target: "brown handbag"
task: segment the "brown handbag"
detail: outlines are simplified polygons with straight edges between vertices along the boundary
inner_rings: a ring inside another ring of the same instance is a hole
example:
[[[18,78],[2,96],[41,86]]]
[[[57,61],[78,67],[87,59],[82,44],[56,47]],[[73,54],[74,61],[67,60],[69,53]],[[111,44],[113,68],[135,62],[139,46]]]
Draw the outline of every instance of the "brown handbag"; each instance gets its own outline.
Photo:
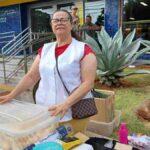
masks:
[[[89,117],[94,115],[97,114],[98,111],[97,110],[96,105],[94,99],[95,98],[85,98],[87,99],[82,99],[72,106],[72,117],[75,119],[80,119]]]
[[[95,98],[85,98],[87,99],[82,99],[80,100],[71,107],[72,113],[72,117],[75,119],[80,119],[89,117],[94,115],[97,114],[98,111],[97,110],[96,105],[94,99]],[[61,81],[65,89],[69,96],[72,93],[69,91],[64,83],[61,75],[58,68],[58,62],[56,57],[56,68]]]

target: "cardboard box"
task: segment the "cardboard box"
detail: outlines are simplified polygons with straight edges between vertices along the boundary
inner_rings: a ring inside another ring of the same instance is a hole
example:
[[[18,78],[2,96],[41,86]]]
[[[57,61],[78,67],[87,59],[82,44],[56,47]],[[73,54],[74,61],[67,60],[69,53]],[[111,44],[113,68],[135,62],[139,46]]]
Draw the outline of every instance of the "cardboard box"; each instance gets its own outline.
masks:
[[[103,122],[92,120],[91,119],[89,123],[88,124],[87,131],[89,131],[97,134],[100,135],[108,137],[109,136],[112,134],[114,129],[118,127],[120,123],[121,111],[117,110],[115,112],[115,116],[112,122],[106,123],[107,122]]]
[[[95,98],[95,102],[98,110],[98,114],[95,115],[91,117],[91,120],[99,121],[100,122],[104,122],[108,123],[113,121],[114,117],[114,102],[115,100],[114,93],[113,91],[101,90],[95,90],[98,91],[107,95],[109,96],[106,98]]]

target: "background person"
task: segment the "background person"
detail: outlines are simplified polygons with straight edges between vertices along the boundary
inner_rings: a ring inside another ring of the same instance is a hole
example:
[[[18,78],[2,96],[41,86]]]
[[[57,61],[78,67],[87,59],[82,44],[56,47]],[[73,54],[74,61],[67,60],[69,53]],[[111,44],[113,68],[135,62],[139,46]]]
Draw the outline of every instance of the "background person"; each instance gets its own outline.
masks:
[[[0,97],[0,102],[2,103],[7,102],[11,100],[29,88],[34,85],[40,80],[38,88],[36,94],[36,103],[39,104],[49,106],[49,110],[52,116],[55,116],[60,114],[63,118],[59,121],[65,123],[70,123],[73,127],[75,133],[80,131],[81,132],[85,130],[87,122],[88,122],[88,118],[82,119],[72,119],[72,114],[71,107],[75,104],[82,99],[89,98],[93,98],[90,91],[93,87],[96,73],[96,69],[97,63],[96,58],[92,50],[89,46],[82,42],[78,41],[71,36],[72,24],[72,15],[65,10],[58,10],[53,14],[51,22],[52,29],[56,37],[56,42],[47,43],[40,49],[39,53],[35,59],[29,71],[23,78],[11,93],[5,96]],[[58,61],[58,67],[65,84],[72,94],[68,95],[61,81],[56,68],[56,58]]]
[[[96,31],[98,31],[102,28],[101,27],[96,25],[92,23],[92,17],[89,15],[87,15],[85,21],[86,22],[82,25],[81,30],[82,31],[83,31],[89,35],[90,36],[97,40],[97,36]]]
[[[76,6],[72,6],[71,10],[72,20],[72,24],[74,25],[75,24],[79,25],[80,21],[79,17],[77,13],[78,13],[78,7]]]
[[[78,14],[77,15],[78,11],[78,7],[76,6],[72,6],[71,10],[72,20],[72,27],[74,32],[75,30],[76,34],[80,35],[79,34],[80,20]]]
[[[95,23],[97,26],[104,26],[104,8],[101,8],[100,16],[99,14],[97,18],[97,19]]]

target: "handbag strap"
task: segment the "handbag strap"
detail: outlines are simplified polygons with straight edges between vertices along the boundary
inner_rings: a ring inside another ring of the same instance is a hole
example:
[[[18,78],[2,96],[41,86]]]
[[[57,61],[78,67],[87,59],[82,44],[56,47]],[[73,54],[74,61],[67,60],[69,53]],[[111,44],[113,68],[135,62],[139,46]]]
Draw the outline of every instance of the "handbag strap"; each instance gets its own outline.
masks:
[[[67,88],[63,80],[59,70],[58,67],[58,57],[56,57],[56,67],[58,75],[66,91],[69,96],[70,94],[70,92]]]
[[[69,96],[71,92],[69,91],[64,82],[62,77],[58,68],[58,57],[56,57],[56,67],[58,75],[66,91]],[[91,91],[91,92],[94,98],[94,94],[92,93],[96,92],[94,89],[94,87]]]

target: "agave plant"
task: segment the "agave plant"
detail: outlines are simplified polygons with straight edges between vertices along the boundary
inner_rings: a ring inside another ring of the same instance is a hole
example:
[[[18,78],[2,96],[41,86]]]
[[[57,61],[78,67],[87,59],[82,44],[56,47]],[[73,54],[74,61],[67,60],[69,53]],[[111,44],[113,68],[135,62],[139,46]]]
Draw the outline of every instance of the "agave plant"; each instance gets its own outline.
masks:
[[[112,39],[108,34],[103,27],[100,32],[97,32],[98,36],[98,40],[101,45],[101,49],[95,40],[91,37],[86,34],[85,36],[86,38],[84,41],[90,45],[91,45],[93,49],[96,53],[98,63],[97,74],[100,78],[100,82],[109,86],[115,85],[119,85],[120,83],[120,78],[135,74],[141,74],[150,73],[150,71],[146,70],[138,70],[128,73],[122,71],[130,65],[131,65],[136,61],[138,57],[144,53],[149,51],[150,49],[150,41],[145,41],[141,39],[137,39],[133,41],[133,39],[135,35],[135,30],[128,34],[126,38],[123,41],[123,37],[121,27]],[[144,47],[145,48],[140,48],[140,47]]]

